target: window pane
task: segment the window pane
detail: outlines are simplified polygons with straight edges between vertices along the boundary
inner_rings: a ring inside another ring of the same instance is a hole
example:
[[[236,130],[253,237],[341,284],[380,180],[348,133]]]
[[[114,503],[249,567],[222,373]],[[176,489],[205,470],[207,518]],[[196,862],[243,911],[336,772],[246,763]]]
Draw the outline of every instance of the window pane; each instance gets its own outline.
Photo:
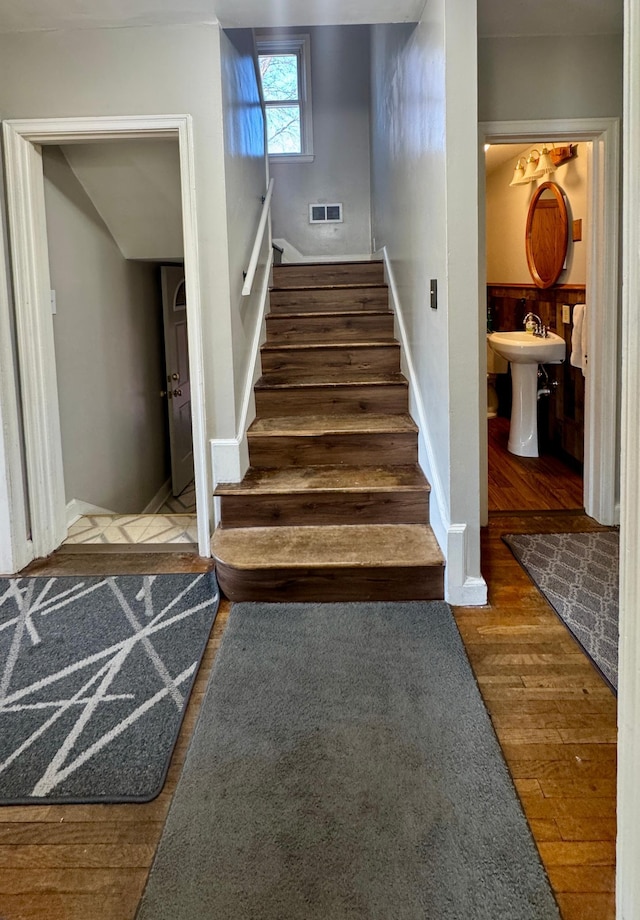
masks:
[[[298,75],[298,59],[296,54],[275,54],[273,55],[260,55],[259,60],[265,101],[299,100]]]
[[[300,107],[295,105],[287,106],[267,106],[266,114],[267,120],[267,131],[268,153],[273,154],[301,154],[301,141]]]

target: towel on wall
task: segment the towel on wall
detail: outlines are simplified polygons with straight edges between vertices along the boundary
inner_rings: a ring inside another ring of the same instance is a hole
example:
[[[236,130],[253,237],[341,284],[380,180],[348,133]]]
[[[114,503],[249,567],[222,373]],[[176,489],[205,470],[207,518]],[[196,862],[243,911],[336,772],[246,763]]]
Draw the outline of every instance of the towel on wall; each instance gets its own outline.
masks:
[[[581,369],[584,377],[586,375],[587,363],[587,335],[586,304],[576,304],[573,309],[573,324],[571,342],[571,346],[570,365]]]

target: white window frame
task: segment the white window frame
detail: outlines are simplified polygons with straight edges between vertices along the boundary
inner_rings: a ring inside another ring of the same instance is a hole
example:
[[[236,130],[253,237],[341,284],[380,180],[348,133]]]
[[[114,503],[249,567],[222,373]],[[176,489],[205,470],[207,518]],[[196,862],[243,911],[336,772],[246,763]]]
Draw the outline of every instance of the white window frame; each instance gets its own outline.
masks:
[[[314,162],[313,143],[311,75],[310,46],[311,48],[310,34],[293,34],[261,33],[256,34],[256,49],[258,55],[279,54],[294,54],[298,57],[300,119],[301,127],[301,153],[291,154],[268,153],[270,162]],[[264,102],[265,108],[270,104]]]

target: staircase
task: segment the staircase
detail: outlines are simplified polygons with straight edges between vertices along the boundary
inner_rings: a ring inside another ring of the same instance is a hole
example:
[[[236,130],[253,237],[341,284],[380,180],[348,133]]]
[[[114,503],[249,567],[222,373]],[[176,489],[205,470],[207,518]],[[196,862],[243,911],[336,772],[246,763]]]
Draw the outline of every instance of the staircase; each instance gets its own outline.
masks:
[[[393,336],[393,323],[381,262],[325,264],[287,264],[275,266],[266,341],[261,350],[263,375],[255,386],[257,417],[248,430],[250,468],[241,483],[219,485],[215,494],[221,498],[221,523],[212,540],[219,584],[229,600],[304,601],[442,599],[445,566],[429,524],[429,486],[417,464],[417,427],[408,413],[408,383],[400,371],[400,348]]]

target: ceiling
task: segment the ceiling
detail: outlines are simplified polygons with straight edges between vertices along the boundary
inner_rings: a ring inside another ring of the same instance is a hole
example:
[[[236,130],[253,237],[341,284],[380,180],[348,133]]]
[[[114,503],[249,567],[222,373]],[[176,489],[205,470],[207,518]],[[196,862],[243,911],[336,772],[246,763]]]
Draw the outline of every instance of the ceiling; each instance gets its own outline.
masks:
[[[219,22],[226,28],[277,25],[311,25],[417,21],[426,0],[0,0],[0,32],[139,26],[185,23]],[[623,0],[515,0],[478,0],[478,31],[481,36],[561,35],[619,33],[623,27]]]

